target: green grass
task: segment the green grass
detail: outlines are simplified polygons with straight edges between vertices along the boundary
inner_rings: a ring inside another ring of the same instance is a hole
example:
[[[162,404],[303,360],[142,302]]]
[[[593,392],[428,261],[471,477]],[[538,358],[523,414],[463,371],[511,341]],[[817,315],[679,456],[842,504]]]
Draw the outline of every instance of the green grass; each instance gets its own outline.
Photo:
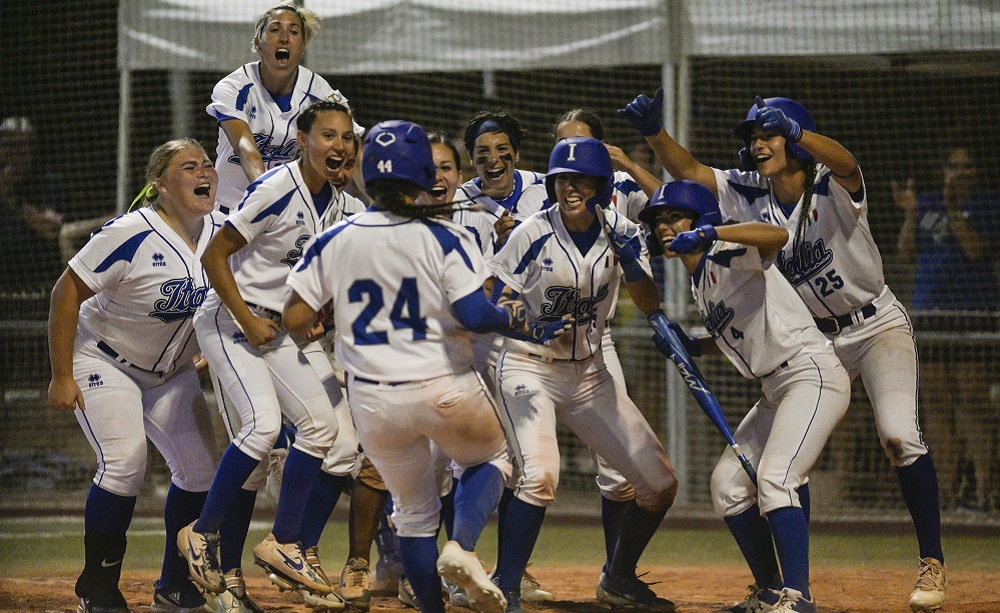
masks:
[[[54,519],[0,519],[0,567],[3,576],[75,575],[82,566],[82,518],[58,518]],[[838,534],[824,533],[812,535],[811,558],[815,566],[886,567],[911,568],[916,562],[915,540],[909,533],[888,534],[874,526],[865,533]],[[730,535],[721,526],[717,529],[686,529],[660,528],[642,560],[642,565],[742,565],[742,559]],[[600,526],[589,523],[580,527],[554,522],[543,528],[531,562],[539,566],[600,566],[604,557],[603,535]],[[949,566],[957,569],[994,570],[1000,567],[1000,536],[947,536],[944,545]],[[161,564],[163,543],[162,524],[158,519],[137,518],[132,523],[125,569],[155,571]],[[325,532],[321,544],[322,557],[334,569],[347,558],[347,522],[332,521]],[[484,533],[478,550],[483,560],[491,566],[495,558],[496,526],[491,524]],[[244,567],[252,567],[252,546],[267,534],[267,523],[257,521],[251,530],[244,556]]]

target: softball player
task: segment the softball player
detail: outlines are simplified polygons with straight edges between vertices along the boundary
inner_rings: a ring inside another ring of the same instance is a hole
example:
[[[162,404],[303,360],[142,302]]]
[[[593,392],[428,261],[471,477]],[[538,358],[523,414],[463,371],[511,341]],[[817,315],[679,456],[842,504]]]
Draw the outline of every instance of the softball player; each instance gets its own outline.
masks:
[[[98,458],[98,467],[87,501],[85,515],[85,567],[76,584],[80,613],[127,613],[127,603],[118,587],[126,545],[126,533],[145,472],[147,436],[164,456],[172,476],[164,510],[166,540],[163,565],[150,609],[156,613],[186,613],[205,609],[207,600],[188,579],[186,566],[177,554],[176,533],[200,512],[218,460],[210,418],[192,360],[198,349],[191,317],[204,298],[209,284],[198,258],[221,225],[222,216],[212,212],[218,176],[199,142],[181,138],[156,147],[149,159],[143,196],[151,205],[110,221],[74,256],[53,289],[48,335],[53,376],[47,393],[53,407],[74,411]]]
[[[614,171],[610,206],[634,223],[639,223],[639,214],[648,203],[648,197],[662,182],[635,164],[618,148],[605,143],[614,167],[626,169]],[[611,560],[621,527],[622,514],[635,496],[635,491],[625,478],[602,458],[594,455],[598,470],[597,480],[602,496],[602,521],[605,535],[606,559],[602,572],[606,572]],[[556,142],[571,137],[590,137],[603,141],[605,134],[603,123],[595,113],[581,109],[573,109],[563,114],[556,122],[553,133]],[[610,320],[600,344],[608,370],[616,382],[623,390],[627,389],[624,373],[613,341]],[[527,188],[521,200],[521,208],[526,212],[532,212],[552,207],[544,183]],[[614,294],[609,320],[614,316],[617,297],[617,290]]]
[[[833,430],[847,410],[850,400],[850,379],[829,341],[815,326],[807,309],[773,263],[789,237],[786,229],[759,222],[723,226],[717,200],[703,185],[689,181],[676,181],[657,190],[640,219],[650,227],[650,251],[680,258],[692,277],[692,292],[714,344],[747,379],[761,379],[763,395],[742,421],[735,436],[758,471],[758,486],[751,482],[733,453],[727,448],[714,469],[711,482],[713,504],[733,534],[753,574],[756,583],[746,601],[723,611],[734,613],[757,611],[815,613],[816,605],[810,594],[808,554],[808,522],[798,493]],[[691,355],[701,355],[703,342],[688,337],[679,326],[675,328],[691,347]],[[662,353],[670,355],[666,339],[656,338]]]
[[[502,403],[501,418],[520,474],[501,529],[504,541],[494,578],[513,607],[508,611],[521,611],[518,601],[520,579],[540,529],[546,507],[553,501],[560,471],[556,427],[557,414],[587,445],[634,484],[635,496],[622,515],[630,530],[620,534],[612,560],[598,587],[598,599],[614,606],[634,606],[650,610],[673,611],[673,603],[658,597],[634,573],[640,556],[673,501],[677,485],[673,469],[659,441],[635,405],[608,372],[600,347],[614,295],[623,275],[637,306],[648,314],[659,308],[658,292],[650,277],[637,226],[612,210],[598,211],[609,204],[612,190],[612,159],[602,142],[592,138],[568,138],[556,144],[551,155],[546,182],[550,200],[558,204],[531,216],[516,229],[491,263],[497,279],[494,294],[523,299],[530,318],[546,319],[574,315],[574,330],[545,348],[507,340],[497,362],[496,385]]]
[[[206,110],[219,124],[216,166],[220,177],[217,203],[220,210],[226,215],[239,204],[247,187],[266,171],[293,160],[298,150],[295,120],[306,106],[325,98],[349,107],[347,99],[320,76],[301,65],[307,44],[321,27],[320,19],[310,10],[288,2],[279,4],[264,12],[256,22],[252,50],[261,59],[242,66],[218,82],[213,90],[212,99]],[[354,123],[355,132],[360,138],[364,129]]]
[[[488,304],[481,287],[489,274],[471,235],[449,220],[432,216],[450,214],[453,206],[415,205],[414,201],[434,184],[436,174],[427,137],[418,125],[392,120],[375,126],[366,138],[362,172],[375,206],[321,234],[287,280],[293,291],[285,308],[284,323],[291,331],[307,331],[322,307],[331,301],[337,333],[336,355],[348,374],[349,403],[360,441],[392,493],[403,566],[424,612],[444,612],[438,571],[445,579],[464,586],[476,610],[501,612],[506,604],[502,594],[489,579],[472,549],[498,499],[509,469],[505,438],[496,418],[496,408],[478,374],[472,368],[472,353],[467,330],[523,330],[524,306],[517,301],[503,301],[504,309]],[[429,444],[432,440],[464,470],[456,488],[454,533],[438,557],[436,541],[440,504]],[[539,339],[564,327],[559,320],[540,329]]]
[[[662,109],[662,90],[652,99],[642,94],[620,112],[645,137],[666,169],[673,177],[697,181],[717,195],[724,218],[740,221],[758,220],[787,228],[791,237],[775,261],[809,309],[818,328],[832,340],[837,354],[852,378],[861,375],[873,407],[881,443],[896,470],[904,498],[915,526],[921,556],[918,579],[908,602],[914,611],[938,609],[944,602],[947,586],[940,535],[940,509],[937,474],[921,435],[917,411],[917,354],[908,313],[885,283],[880,254],[871,234],[867,218],[868,201],[862,175],[854,156],[836,141],[816,133],[813,119],[803,105],[786,98],[759,99],[733,131],[746,145],[740,153],[742,168],[724,171],[703,165],[664,132],[659,120]]]
[[[241,428],[224,454],[200,519],[182,530],[178,538],[194,579],[207,589],[220,594],[225,588],[218,557],[218,530],[239,489],[275,442],[282,412],[293,422],[298,432],[287,459],[272,534],[254,548],[255,561],[273,576],[274,583],[291,585],[305,597],[325,599],[333,591],[322,573],[309,564],[300,546],[302,528],[311,524],[310,515],[319,511],[306,505],[315,488],[329,485],[317,477],[339,429],[330,394],[339,394],[339,386],[324,385],[315,360],[312,364],[280,326],[280,309],[284,301],[286,275],[321,225],[321,219],[334,199],[334,182],[341,180],[345,164],[354,159],[358,148],[349,109],[339,104],[323,100],[307,108],[298,116],[298,142],[303,151],[301,159],[271,170],[251,185],[241,205],[228,218],[217,238],[210,244],[203,259],[213,287],[195,318],[195,327],[204,354],[239,415]]]

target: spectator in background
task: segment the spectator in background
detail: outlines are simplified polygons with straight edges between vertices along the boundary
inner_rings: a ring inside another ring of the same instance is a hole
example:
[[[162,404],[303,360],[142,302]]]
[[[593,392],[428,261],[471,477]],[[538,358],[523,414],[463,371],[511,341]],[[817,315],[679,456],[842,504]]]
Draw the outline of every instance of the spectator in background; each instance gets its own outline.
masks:
[[[995,330],[996,312],[1000,304],[1000,281],[995,273],[996,250],[1000,245],[1000,202],[996,194],[979,190],[975,155],[967,144],[953,144],[946,149],[942,189],[917,196],[912,178],[892,184],[893,198],[905,217],[896,243],[902,260],[916,262],[912,308],[916,328],[925,331],[972,332]],[[963,458],[971,462],[975,479],[975,499],[968,504],[979,510],[990,509],[991,464],[995,443],[996,417],[990,405],[990,376],[966,376],[970,373],[986,373],[987,348],[978,347],[967,342],[949,343],[945,346],[930,345],[921,365],[921,390],[929,407],[928,418],[939,423],[928,432],[943,452],[942,488],[947,500],[963,506],[959,468]]]
[[[0,256],[3,261],[0,276],[0,293],[41,291],[47,293],[61,272],[61,266],[58,240],[63,217],[54,208],[60,199],[57,178],[36,163],[37,143],[34,127],[26,117],[9,117],[0,124],[0,210],[6,225],[6,239],[0,242]]]

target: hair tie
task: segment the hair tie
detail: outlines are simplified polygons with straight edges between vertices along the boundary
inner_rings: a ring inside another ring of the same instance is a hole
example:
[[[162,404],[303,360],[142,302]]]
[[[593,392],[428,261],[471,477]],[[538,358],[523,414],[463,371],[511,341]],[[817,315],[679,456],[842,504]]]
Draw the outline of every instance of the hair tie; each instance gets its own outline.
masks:
[[[151,199],[156,195],[157,191],[152,182],[146,184],[130,204],[127,212],[131,212],[137,203],[144,199]]]

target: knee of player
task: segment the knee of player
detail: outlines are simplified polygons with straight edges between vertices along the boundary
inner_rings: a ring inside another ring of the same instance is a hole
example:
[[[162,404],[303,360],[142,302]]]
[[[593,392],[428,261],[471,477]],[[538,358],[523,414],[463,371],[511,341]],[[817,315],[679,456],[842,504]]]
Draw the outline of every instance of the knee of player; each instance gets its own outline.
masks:
[[[557,470],[541,470],[533,473],[529,476],[525,476],[520,479],[516,489],[518,497],[525,501],[538,506],[548,506],[555,498],[555,493],[558,487],[559,477]]]
[[[758,469],[758,495],[760,508],[764,513],[780,508],[791,506],[800,506],[798,500],[798,489],[805,480],[805,475],[790,469],[791,459],[780,457],[764,457]]]
[[[319,455],[325,456],[335,441],[339,428],[338,423],[331,411],[329,417],[314,417],[295,424],[297,429],[296,442],[297,447],[314,451]]]
[[[888,436],[882,440],[882,448],[893,467],[904,467],[910,465],[918,458],[927,452],[927,447],[922,443],[917,440],[910,440],[916,437],[910,437]]]
[[[671,468],[667,467],[663,474],[650,483],[650,487],[645,487],[641,484],[636,485],[636,503],[643,509],[656,512],[668,510],[672,505],[676,497],[678,489],[678,483],[675,472]]]
[[[724,517],[736,515],[756,503],[756,489],[740,465],[734,459],[730,459],[724,455],[717,463],[711,475],[710,486],[711,497],[714,511],[719,515]]]
[[[117,458],[113,459],[106,458],[103,472],[100,476],[100,487],[121,496],[136,496],[141,488],[145,473],[146,465],[146,448],[144,443],[140,449],[136,448],[130,453],[119,454]]]

